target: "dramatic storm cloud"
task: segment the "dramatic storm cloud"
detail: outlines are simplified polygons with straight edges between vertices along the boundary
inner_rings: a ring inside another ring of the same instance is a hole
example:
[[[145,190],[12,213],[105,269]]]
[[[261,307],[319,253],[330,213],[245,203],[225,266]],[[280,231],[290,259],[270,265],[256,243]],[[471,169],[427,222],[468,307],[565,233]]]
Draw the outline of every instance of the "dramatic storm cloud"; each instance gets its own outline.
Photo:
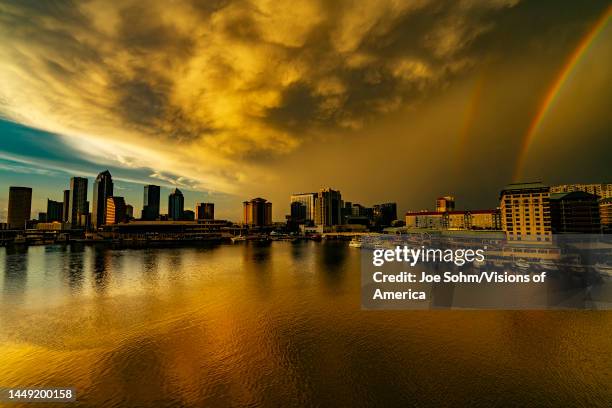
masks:
[[[474,99],[474,92],[463,85],[486,72],[520,72],[530,79],[518,88],[528,87],[551,74],[605,5],[594,3],[577,14],[556,12],[556,4],[526,6],[513,0],[413,1],[270,1],[266,0],[158,1],[5,1],[0,2],[0,114],[9,120],[60,135],[64,143],[89,160],[129,168],[148,169],[148,177],[192,188],[232,193],[256,193],[250,186],[268,186],[278,181],[278,174],[287,171],[287,182],[303,182],[299,169],[288,169],[301,154],[320,154],[311,146],[327,142],[335,155],[352,150],[346,141],[356,141],[355,154],[363,157],[363,140],[408,148],[436,138],[451,138],[465,126],[465,104]],[[515,133],[521,133],[540,95],[528,96],[525,111],[497,114],[497,123],[521,123]],[[499,97],[505,85],[511,95],[515,86],[495,80],[488,82],[483,99]],[[541,54],[555,64],[549,71],[534,69],[528,59]],[[414,114],[408,131],[404,127],[384,128],[384,121],[402,122]],[[315,185],[349,180],[323,177],[311,172]],[[272,195],[284,196],[298,186],[270,187]],[[455,101],[456,110],[435,98],[446,94]],[[418,123],[427,111],[434,129]],[[502,151],[516,148],[517,143],[501,141]],[[553,39],[556,43],[543,53],[541,47]],[[434,99],[443,112],[431,113]],[[441,122],[450,124],[446,129],[436,129]],[[533,16],[544,16],[536,22],[527,18]],[[375,165],[384,165],[382,156]]]

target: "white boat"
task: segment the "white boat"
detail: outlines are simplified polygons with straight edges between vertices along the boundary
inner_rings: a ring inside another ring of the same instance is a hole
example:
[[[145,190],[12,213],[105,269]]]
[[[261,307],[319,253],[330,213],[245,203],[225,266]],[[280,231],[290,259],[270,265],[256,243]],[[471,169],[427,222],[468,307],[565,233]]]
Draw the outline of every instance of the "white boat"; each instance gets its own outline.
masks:
[[[231,237],[231,239],[232,243],[245,241],[247,240],[245,236],[240,235],[238,236]]]
[[[608,276],[612,277],[612,265],[602,263],[598,263],[594,265],[595,270],[601,275],[604,276]]]
[[[530,268],[530,264],[526,261],[522,259],[517,259],[514,264],[518,269],[522,270],[526,270]]]
[[[538,266],[542,269],[544,270],[553,271],[558,269],[557,265],[551,260],[545,259],[538,262]]]
[[[362,247],[362,243],[360,239],[355,237],[356,238],[351,239],[351,240],[349,243],[349,247],[360,248]]]

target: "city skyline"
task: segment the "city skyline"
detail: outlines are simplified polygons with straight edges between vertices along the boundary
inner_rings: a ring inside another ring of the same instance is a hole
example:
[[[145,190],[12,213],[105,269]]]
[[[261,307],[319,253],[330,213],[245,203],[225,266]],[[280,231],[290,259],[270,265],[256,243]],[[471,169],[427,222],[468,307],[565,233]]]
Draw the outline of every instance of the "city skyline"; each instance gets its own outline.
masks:
[[[91,186],[101,167],[110,169],[117,192],[139,212],[143,184],[160,184],[163,196],[176,187],[182,191],[189,209],[197,202],[216,202],[218,218],[240,219],[242,200],[261,195],[278,204],[297,191],[317,191],[322,185],[341,189],[344,195],[362,203],[397,202],[400,212],[428,207],[430,197],[451,192],[468,208],[490,208],[500,187],[512,181],[544,180],[549,184],[610,181],[612,170],[609,159],[611,122],[609,111],[612,63],[610,15],[612,8],[606,1],[583,4],[511,0],[495,2],[457,2],[442,8],[426,1],[413,3],[372,2],[365,8],[338,1],[334,7],[317,1],[300,3],[227,2],[200,8],[189,2],[174,2],[170,10],[163,2],[110,4],[20,3],[1,5],[7,19],[0,20],[0,33],[9,40],[0,44],[0,107],[0,218],[6,219],[8,186],[33,186],[32,213],[46,211],[46,199],[60,201],[68,177],[87,176]],[[289,210],[275,204],[273,218],[279,221]]]

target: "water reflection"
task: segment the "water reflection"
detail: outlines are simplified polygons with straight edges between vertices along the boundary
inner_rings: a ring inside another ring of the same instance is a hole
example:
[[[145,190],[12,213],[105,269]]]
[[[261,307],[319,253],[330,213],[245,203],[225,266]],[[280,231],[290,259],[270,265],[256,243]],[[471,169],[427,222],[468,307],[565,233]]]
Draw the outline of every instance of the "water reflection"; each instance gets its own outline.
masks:
[[[62,267],[63,271],[63,276],[67,277],[67,279],[70,289],[74,292],[79,292],[82,288],[84,277],[84,246],[79,244],[72,244],[70,245],[65,245],[61,246],[61,255],[64,262]]]
[[[93,253],[93,269],[92,269],[94,280],[94,285],[97,292],[102,293],[106,290],[109,280],[109,271],[111,254],[109,250],[105,248],[101,247],[94,246],[92,249]]]
[[[18,302],[23,297],[27,284],[28,247],[24,246],[13,246],[11,247],[6,247],[5,251],[4,274],[4,293],[6,298],[12,298]]]
[[[338,242],[329,241],[322,244],[317,263],[323,265],[319,270],[323,277],[327,287],[333,289],[337,289],[341,287],[345,276],[345,265],[348,252],[347,244],[345,242],[337,241]]]

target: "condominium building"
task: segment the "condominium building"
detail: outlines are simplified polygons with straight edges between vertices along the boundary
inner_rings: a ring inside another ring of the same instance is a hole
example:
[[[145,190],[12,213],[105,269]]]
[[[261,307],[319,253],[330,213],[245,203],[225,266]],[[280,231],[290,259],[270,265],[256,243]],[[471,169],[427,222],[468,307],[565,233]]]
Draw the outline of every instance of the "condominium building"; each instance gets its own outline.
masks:
[[[515,183],[507,186],[500,192],[500,203],[502,223],[502,228],[506,233],[508,241],[551,241],[551,229],[550,206],[549,198],[550,196],[550,188],[539,182],[532,183]]]
[[[553,186],[549,189],[551,193],[566,193],[580,191],[599,196],[599,199],[612,198],[612,183],[592,183],[590,184],[578,183],[576,184],[565,184]]]
[[[612,198],[607,198],[599,200],[600,221],[603,233],[612,233]]]
[[[454,197],[449,195],[450,196],[446,196],[438,197],[436,200],[436,212],[441,212],[454,211],[455,209],[455,199]]]

